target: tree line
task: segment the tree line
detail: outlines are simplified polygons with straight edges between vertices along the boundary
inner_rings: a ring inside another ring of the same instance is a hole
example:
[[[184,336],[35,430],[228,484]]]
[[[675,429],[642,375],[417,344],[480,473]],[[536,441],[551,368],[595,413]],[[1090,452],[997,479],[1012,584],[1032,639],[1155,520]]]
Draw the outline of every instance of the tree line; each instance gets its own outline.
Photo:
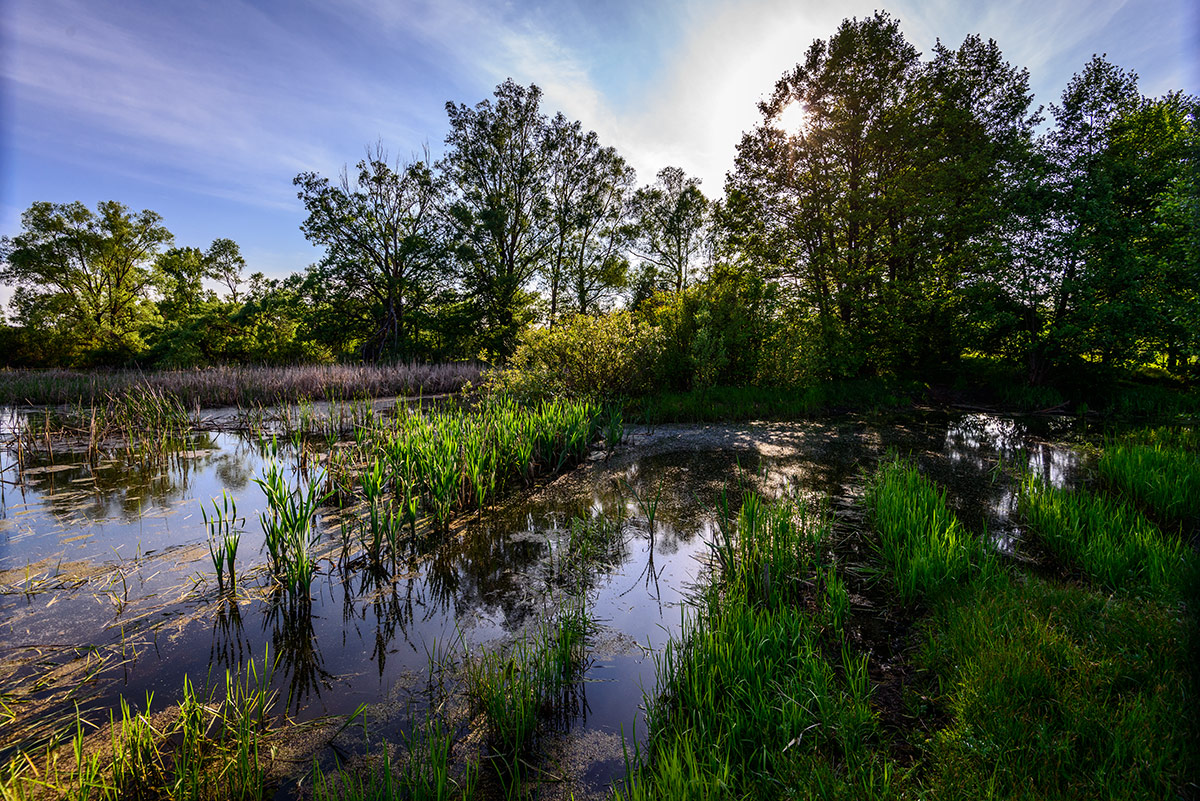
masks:
[[[1153,99],[1140,94],[1135,75],[1094,56],[1047,110],[1033,107],[1027,71],[1007,63],[995,42],[971,35],[956,50],[938,43],[924,60],[888,14],[845,21],[831,37],[816,41],[760,105],[761,121],[741,139],[721,198],[708,199],[695,179],[670,166],[642,187],[624,158],[576,121],[543,112],[541,90],[507,80],[476,106],[446,103],[449,130],[442,159],[392,160],[380,143],[338,177],[302,172],[293,182],[307,214],[300,227],[325,256],[305,271],[281,280],[242,276],[245,265],[234,242],[218,239],[206,250],[176,247],[158,215],[103,202],[94,213],[81,204],[34,203],[22,216],[22,231],[4,242],[0,279],[17,286],[4,351],[11,363],[195,365],[234,361],[509,359],[530,327],[553,328],[574,315],[632,314],[670,340],[671,383],[790,383],[821,378],[939,370],[972,353],[1019,364],[1033,383],[1088,365],[1115,367],[1155,364],[1182,376],[1195,372],[1200,358],[1200,188],[1196,98],[1177,92]]]

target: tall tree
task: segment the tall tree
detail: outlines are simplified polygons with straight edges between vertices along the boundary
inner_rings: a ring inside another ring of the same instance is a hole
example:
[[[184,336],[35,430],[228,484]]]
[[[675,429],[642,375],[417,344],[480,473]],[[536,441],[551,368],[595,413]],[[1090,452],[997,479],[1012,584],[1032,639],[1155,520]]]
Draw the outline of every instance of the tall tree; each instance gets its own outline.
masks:
[[[145,210],[135,213],[115,201],[100,202],[95,213],[79,202],[64,204],[36,202],[22,214],[22,232],[12,239],[0,271],[0,279],[18,286],[21,320],[31,322],[35,316],[44,324],[50,318],[68,341],[69,359],[76,362],[124,360],[146,349],[140,330],[154,315],[148,292],[154,276],[149,266],[160,249],[174,240],[156,212]]]
[[[635,172],[613,148],[601,146],[595,132],[584,133],[578,121],[570,122],[560,112],[550,121],[545,142],[549,167],[548,194],[553,243],[544,261],[543,276],[549,295],[549,323],[552,328],[563,307],[578,313],[588,313],[607,295],[624,283],[627,263],[623,255],[626,239],[623,224],[627,197],[635,179]]]
[[[423,303],[444,276],[445,252],[439,208],[441,184],[425,161],[389,164],[386,152],[378,145],[356,166],[357,172],[353,180],[345,169],[337,185],[315,173],[302,173],[293,180],[309,215],[300,227],[311,241],[328,249],[319,269],[330,286],[338,289],[346,312],[357,310],[366,315],[367,334],[361,350],[366,357],[376,359],[384,357],[414,358],[419,352],[419,331],[416,326]]]
[[[548,192],[549,154],[545,144],[548,122],[540,110],[541,90],[535,85],[524,87],[509,79],[495,88],[494,101],[485,99],[473,107],[446,103],[451,129],[446,139],[447,151],[441,166],[455,195],[447,208],[455,230],[463,284],[481,324],[480,349],[493,358],[504,360],[513,351],[529,297],[526,287],[555,243]]]
[[[831,356],[820,369],[845,374],[861,370],[903,369],[953,358],[962,347],[963,291],[989,272],[981,255],[992,253],[1002,236],[1000,205],[1027,155],[1037,115],[1029,113],[1028,74],[1005,63],[996,44],[970,36],[957,51],[937,45],[932,62],[924,64],[890,15],[878,13],[869,18],[845,21],[828,41],[814,41],[803,63],[779,79],[772,97],[760,105],[764,122],[742,138],[734,171],[729,177],[724,215],[728,239],[786,291],[792,314],[808,314],[818,351]],[[783,121],[794,114],[800,122],[785,129]]]
[[[632,251],[638,258],[660,272],[676,293],[681,293],[689,284],[695,273],[696,259],[704,246],[709,202],[699,188],[699,179],[689,176],[679,167],[667,167],[657,172],[655,184],[636,190],[630,203],[633,226]]]
[[[227,238],[218,238],[213,241],[204,255],[207,276],[223,284],[228,290],[227,299],[236,305],[239,301],[239,291],[246,263],[236,242]]]

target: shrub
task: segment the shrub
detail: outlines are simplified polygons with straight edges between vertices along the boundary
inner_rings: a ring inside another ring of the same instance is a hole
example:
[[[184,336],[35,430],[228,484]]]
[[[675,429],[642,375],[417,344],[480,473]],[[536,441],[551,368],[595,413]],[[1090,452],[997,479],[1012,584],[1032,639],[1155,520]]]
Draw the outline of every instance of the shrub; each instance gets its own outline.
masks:
[[[524,400],[532,400],[551,395],[603,399],[632,396],[646,391],[651,387],[655,366],[662,348],[659,332],[623,311],[596,317],[578,315],[564,320],[554,328],[533,330],[525,334],[512,358],[509,369],[498,375],[493,384]]]

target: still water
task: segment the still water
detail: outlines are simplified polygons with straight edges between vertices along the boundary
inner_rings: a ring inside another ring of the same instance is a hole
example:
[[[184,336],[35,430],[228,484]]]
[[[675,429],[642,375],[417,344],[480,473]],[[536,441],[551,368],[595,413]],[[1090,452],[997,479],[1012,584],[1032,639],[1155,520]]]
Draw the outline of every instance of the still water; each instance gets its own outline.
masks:
[[[847,417],[817,422],[627,428],[624,444],[551,481],[514,494],[493,508],[458,518],[448,533],[428,538],[410,562],[383,579],[339,566],[340,521],[357,510],[327,511],[320,516],[323,557],[310,608],[298,610],[269,594],[259,516],[267,506],[255,479],[272,458],[296,470],[294,455],[248,436],[202,430],[163,459],[136,458],[112,447],[107,454],[0,450],[0,694],[15,702],[16,720],[0,731],[0,755],[33,741],[76,704],[100,720],[122,695],[138,704],[152,692],[156,708],[173,702],[187,673],[198,683],[270,653],[278,662],[274,680],[294,721],[348,714],[365,704],[381,737],[405,728],[409,699],[428,675],[431,662],[472,648],[501,647],[554,614],[555,570],[573,517],[621,519],[619,545],[592,563],[583,588],[594,627],[577,713],[563,726],[564,766],[581,798],[625,774],[622,744],[646,731],[639,717],[642,694],[655,689],[654,655],[679,628],[690,594],[705,577],[721,491],[826,498],[839,526],[855,537],[863,528],[859,500],[867,473],[889,452],[909,455],[948,490],[948,501],[966,524],[1010,555],[1023,559],[1013,474],[1027,468],[1057,486],[1076,481],[1082,471],[1074,420],[929,410],[882,418]],[[218,592],[201,508],[228,492],[246,522],[237,559],[241,588],[232,601]],[[842,558],[870,560],[869,541],[860,537]],[[30,412],[0,410],[10,432]]]

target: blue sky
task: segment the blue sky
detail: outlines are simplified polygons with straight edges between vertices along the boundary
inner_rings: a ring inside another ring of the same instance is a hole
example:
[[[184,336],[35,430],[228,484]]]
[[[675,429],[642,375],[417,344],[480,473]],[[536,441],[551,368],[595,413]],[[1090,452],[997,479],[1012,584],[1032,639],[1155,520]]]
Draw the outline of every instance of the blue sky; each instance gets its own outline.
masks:
[[[816,38],[829,37],[844,17],[870,15],[880,1],[756,0],[521,2],[343,0],[274,2],[156,0],[0,0],[0,233],[18,233],[20,212],[37,200],[94,204],[107,199],[158,211],[180,245],[205,246],[217,236],[238,240],[251,270],[278,276],[301,269],[321,257],[298,230],[304,214],[290,181],[300,171],[313,170],[332,176],[376,141],[403,158],[428,148],[438,156],[446,132],[445,101],[475,104],[507,76],[543,87],[546,112],[564,111],[620,150],[647,183],[662,166],[674,164],[702,178],[707,194],[719,195],[740,134],[759,120],[755,105]],[[970,32],[996,39],[1009,61],[1029,69],[1037,103],[1050,104],[1094,52],[1140,75],[1143,94],[1158,95],[1175,88],[1200,94],[1200,15],[1193,0],[1015,0],[997,3],[905,0],[883,6],[924,54],[938,38],[954,47]]]

